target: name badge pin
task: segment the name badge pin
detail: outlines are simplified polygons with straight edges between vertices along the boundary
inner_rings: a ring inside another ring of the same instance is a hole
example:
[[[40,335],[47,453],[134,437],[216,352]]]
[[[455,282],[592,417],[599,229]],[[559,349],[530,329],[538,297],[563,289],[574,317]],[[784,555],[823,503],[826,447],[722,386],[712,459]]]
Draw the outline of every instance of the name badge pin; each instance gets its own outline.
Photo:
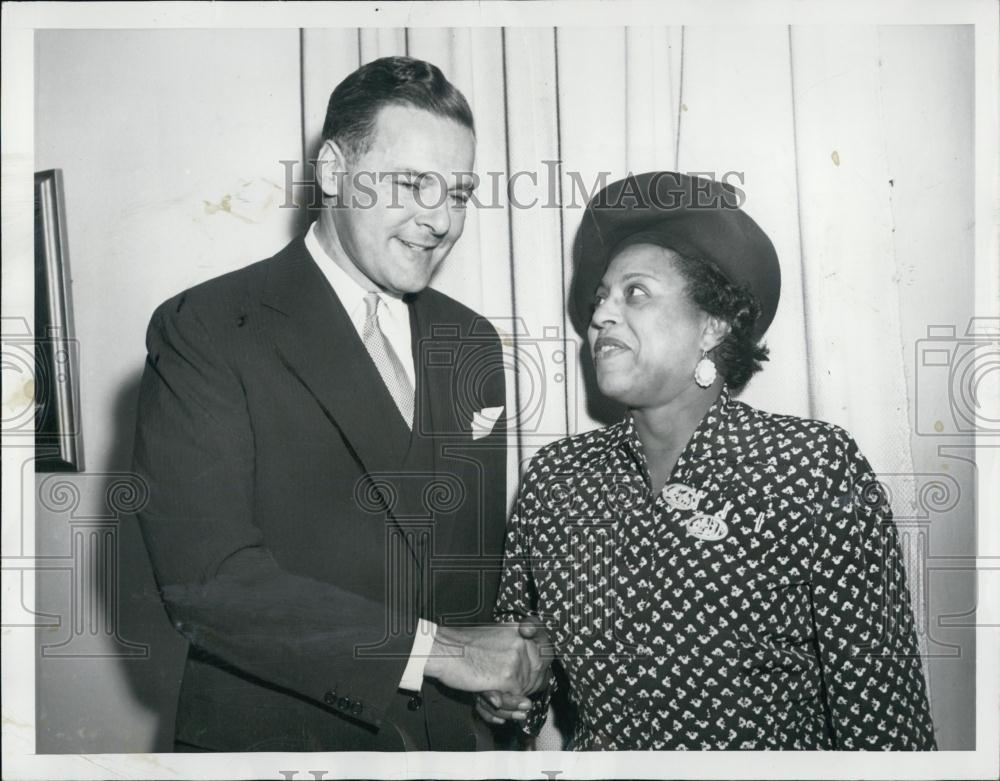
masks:
[[[678,483],[671,483],[664,487],[661,494],[666,504],[671,510],[696,511],[700,502],[705,497],[706,492]]]
[[[697,514],[687,521],[686,528],[688,534],[698,539],[708,542],[713,542],[721,540],[728,536],[729,528],[725,518],[732,506],[731,502],[727,502],[723,509],[713,515],[702,513]]]

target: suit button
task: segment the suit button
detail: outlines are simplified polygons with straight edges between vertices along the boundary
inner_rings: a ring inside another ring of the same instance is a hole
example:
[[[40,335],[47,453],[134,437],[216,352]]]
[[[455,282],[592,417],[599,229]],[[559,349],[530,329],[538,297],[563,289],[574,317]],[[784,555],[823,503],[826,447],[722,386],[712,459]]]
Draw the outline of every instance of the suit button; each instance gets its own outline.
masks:
[[[328,690],[324,695],[323,699],[326,704],[332,706],[336,704],[336,690]]]
[[[363,705],[359,702],[355,702],[351,708],[351,713],[355,715],[360,715],[363,710]]]
[[[341,697],[337,703],[337,707],[343,710],[349,706],[349,699]]]
[[[407,708],[411,711],[416,711],[420,709],[422,705],[422,697],[419,695],[415,695],[410,698],[407,704]]]

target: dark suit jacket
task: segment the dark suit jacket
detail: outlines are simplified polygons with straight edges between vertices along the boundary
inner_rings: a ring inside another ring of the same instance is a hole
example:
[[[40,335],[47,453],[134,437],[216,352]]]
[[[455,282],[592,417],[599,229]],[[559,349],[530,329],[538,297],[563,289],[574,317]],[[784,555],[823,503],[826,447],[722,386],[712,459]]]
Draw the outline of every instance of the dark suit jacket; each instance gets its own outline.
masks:
[[[197,286],[163,303],[153,315],[147,335],[148,358],[141,385],[134,468],[148,482],[149,500],[139,518],[165,606],[177,629],[191,642],[177,718],[177,740],[216,750],[315,750],[472,749],[470,698],[425,681],[421,702],[397,693],[419,616],[443,623],[487,622],[495,596],[505,517],[505,420],[502,416],[489,436],[472,439],[473,412],[506,404],[500,345],[495,330],[468,308],[429,288],[409,300],[417,382],[415,423],[412,437],[343,308],[299,237],[274,257]]]

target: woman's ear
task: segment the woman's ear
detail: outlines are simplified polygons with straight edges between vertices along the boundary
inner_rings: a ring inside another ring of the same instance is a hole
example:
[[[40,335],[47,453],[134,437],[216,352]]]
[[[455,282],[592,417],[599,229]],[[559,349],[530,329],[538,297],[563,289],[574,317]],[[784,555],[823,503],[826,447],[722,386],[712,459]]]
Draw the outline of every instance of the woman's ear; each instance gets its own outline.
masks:
[[[339,195],[347,169],[346,157],[340,147],[333,140],[329,139],[323,143],[316,160],[316,176],[324,196],[329,197],[335,197]]]
[[[719,345],[731,331],[731,326],[729,322],[719,317],[709,315],[703,330],[701,349],[707,353]]]

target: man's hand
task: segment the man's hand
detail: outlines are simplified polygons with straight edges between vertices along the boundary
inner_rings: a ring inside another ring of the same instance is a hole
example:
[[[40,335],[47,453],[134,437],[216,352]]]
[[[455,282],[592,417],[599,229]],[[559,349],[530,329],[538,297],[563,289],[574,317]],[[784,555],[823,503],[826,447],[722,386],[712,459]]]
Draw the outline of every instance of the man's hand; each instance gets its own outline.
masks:
[[[424,672],[425,676],[435,678],[455,689],[475,692],[491,690],[519,693],[531,691],[544,680],[549,659],[543,659],[534,636],[539,630],[532,628],[527,636],[516,624],[466,628],[439,627]]]
[[[502,724],[508,720],[522,721],[527,718],[527,713],[531,706],[531,700],[526,696],[517,693],[492,690],[480,692],[476,699],[476,710],[487,723]],[[548,664],[554,656],[554,652],[543,624],[536,617],[528,616],[518,626],[518,631],[521,637],[534,641],[537,645],[540,654],[545,663],[541,670],[540,675],[524,693],[531,694],[545,687],[548,681]]]
[[[515,695],[535,692],[546,685],[552,653],[546,630],[538,618],[528,617],[518,625],[506,624],[462,629],[445,627],[439,627],[424,673],[428,677],[436,678],[455,689],[480,692],[504,692]]]

